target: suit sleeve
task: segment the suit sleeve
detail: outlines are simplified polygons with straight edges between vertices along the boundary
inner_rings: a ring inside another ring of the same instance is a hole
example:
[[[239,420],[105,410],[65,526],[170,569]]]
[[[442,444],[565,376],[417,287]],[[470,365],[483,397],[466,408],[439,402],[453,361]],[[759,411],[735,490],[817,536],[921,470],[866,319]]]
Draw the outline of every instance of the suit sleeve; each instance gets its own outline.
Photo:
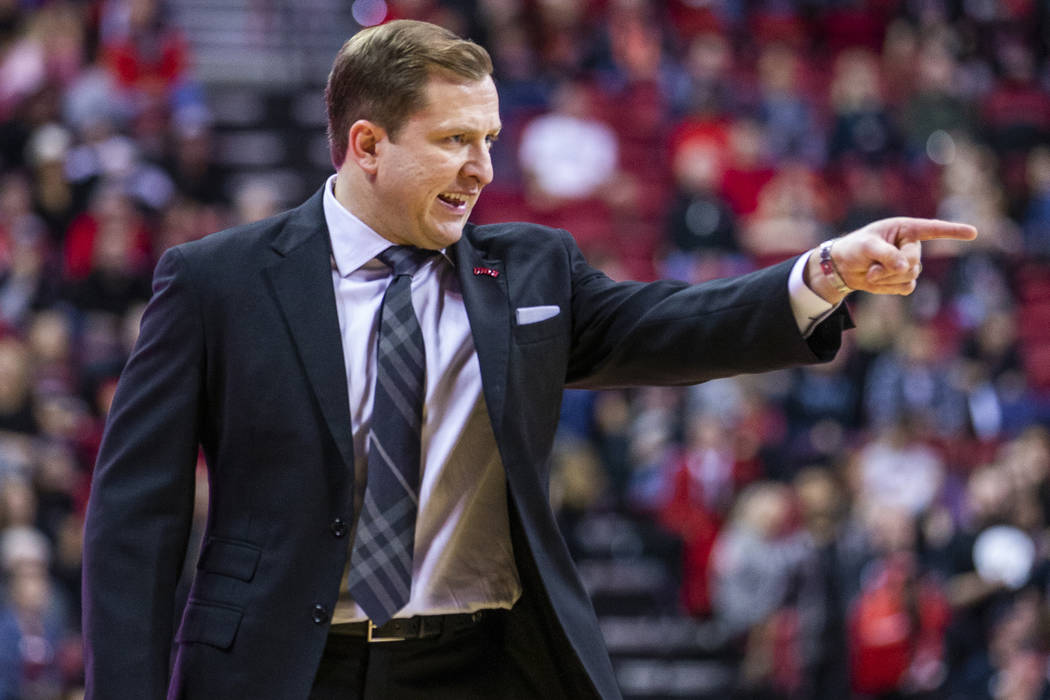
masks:
[[[96,464],[85,524],[83,569],[84,625],[87,698],[153,699],[166,697],[170,648],[173,634],[175,586],[184,557],[191,522],[203,376],[203,335],[200,311],[181,251],[172,248],[163,255],[154,273],[153,296],[143,315],[138,341],[119,381]]]
[[[566,380],[573,386],[600,388],[637,385],[671,385],[692,384],[735,374],[761,372],[791,366],[832,360],[841,343],[841,331],[852,326],[847,312],[841,307],[819,325],[808,339],[802,336],[789,303],[788,280],[794,260],[742,276],[695,285],[666,280],[651,283],[615,282],[588,265],[571,239],[566,241],[573,281],[572,304],[573,349]]]

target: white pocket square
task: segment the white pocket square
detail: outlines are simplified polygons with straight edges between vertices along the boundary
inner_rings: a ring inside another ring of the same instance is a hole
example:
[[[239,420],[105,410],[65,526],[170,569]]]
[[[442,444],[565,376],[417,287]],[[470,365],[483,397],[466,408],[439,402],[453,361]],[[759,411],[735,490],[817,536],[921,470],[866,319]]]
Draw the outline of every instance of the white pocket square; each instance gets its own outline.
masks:
[[[560,307],[556,305],[545,305],[541,306],[523,307],[516,308],[516,323],[520,326],[532,324],[552,318],[560,313]]]

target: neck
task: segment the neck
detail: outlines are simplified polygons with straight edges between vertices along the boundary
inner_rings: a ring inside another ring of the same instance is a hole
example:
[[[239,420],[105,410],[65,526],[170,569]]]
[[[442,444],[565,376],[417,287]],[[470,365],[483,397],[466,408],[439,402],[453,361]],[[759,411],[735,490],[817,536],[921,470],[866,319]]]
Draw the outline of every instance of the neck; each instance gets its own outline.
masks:
[[[348,173],[345,169],[339,169],[337,173],[334,189],[334,198],[346,209],[375,232],[397,244],[384,233],[380,221],[368,204],[370,200],[370,194],[364,191],[367,186],[366,182],[357,181],[352,173]]]
[[[337,175],[334,186],[334,197],[339,203],[349,211],[360,218],[359,206],[355,206],[356,197],[352,194],[351,176],[343,169],[337,170]]]

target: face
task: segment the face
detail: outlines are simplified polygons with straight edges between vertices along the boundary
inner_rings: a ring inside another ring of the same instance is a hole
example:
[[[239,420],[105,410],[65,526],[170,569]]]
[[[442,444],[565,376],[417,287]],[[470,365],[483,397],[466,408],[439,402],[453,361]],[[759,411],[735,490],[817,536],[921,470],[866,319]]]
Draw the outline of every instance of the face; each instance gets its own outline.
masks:
[[[376,231],[396,244],[407,244],[429,249],[442,249],[458,241],[465,223],[482,190],[493,178],[489,151],[501,128],[496,88],[490,76],[475,82],[461,83],[434,76],[426,88],[426,106],[407,120],[393,139],[383,131],[375,142],[373,170],[370,174],[372,215],[367,221]]]

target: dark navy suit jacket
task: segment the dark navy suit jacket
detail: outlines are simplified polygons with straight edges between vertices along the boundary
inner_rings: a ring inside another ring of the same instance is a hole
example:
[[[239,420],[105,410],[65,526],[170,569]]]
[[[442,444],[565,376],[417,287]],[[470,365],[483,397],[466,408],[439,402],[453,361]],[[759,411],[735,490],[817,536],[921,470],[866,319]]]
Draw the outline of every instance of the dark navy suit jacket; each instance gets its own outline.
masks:
[[[303,699],[307,696],[322,652],[348,554],[347,523],[352,523],[353,454],[345,372],[330,267],[330,246],[319,193],[291,212],[173,248],[163,255],[155,272],[153,297],[144,315],[139,339],[118,386],[95,472],[85,531],[84,627],[89,698]],[[567,232],[521,223],[466,227],[461,241],[451,247],[481,368],[484,398],[506,473],[513,545],[525,593],[512,614],[508,644],[544,669],[549,683],[571,697],[620,697],[595,616],[547,503],[550,459],[563,388],[693,383],[727,375],[828,360],[837,350],[848,315],[837,311],[805,341],[795,325],[786,289],[791,262],[738,278],[693,287],[676,282],[616,283],[587,264]],[[176,630],[173,600],[190,526],[198,445],[207,458],[211,500],[205,537],[187,607]],[[557,304],[560,314],[534,324],[516,326],[514,308]],[[479,266],[499,273],[474,274]]]

